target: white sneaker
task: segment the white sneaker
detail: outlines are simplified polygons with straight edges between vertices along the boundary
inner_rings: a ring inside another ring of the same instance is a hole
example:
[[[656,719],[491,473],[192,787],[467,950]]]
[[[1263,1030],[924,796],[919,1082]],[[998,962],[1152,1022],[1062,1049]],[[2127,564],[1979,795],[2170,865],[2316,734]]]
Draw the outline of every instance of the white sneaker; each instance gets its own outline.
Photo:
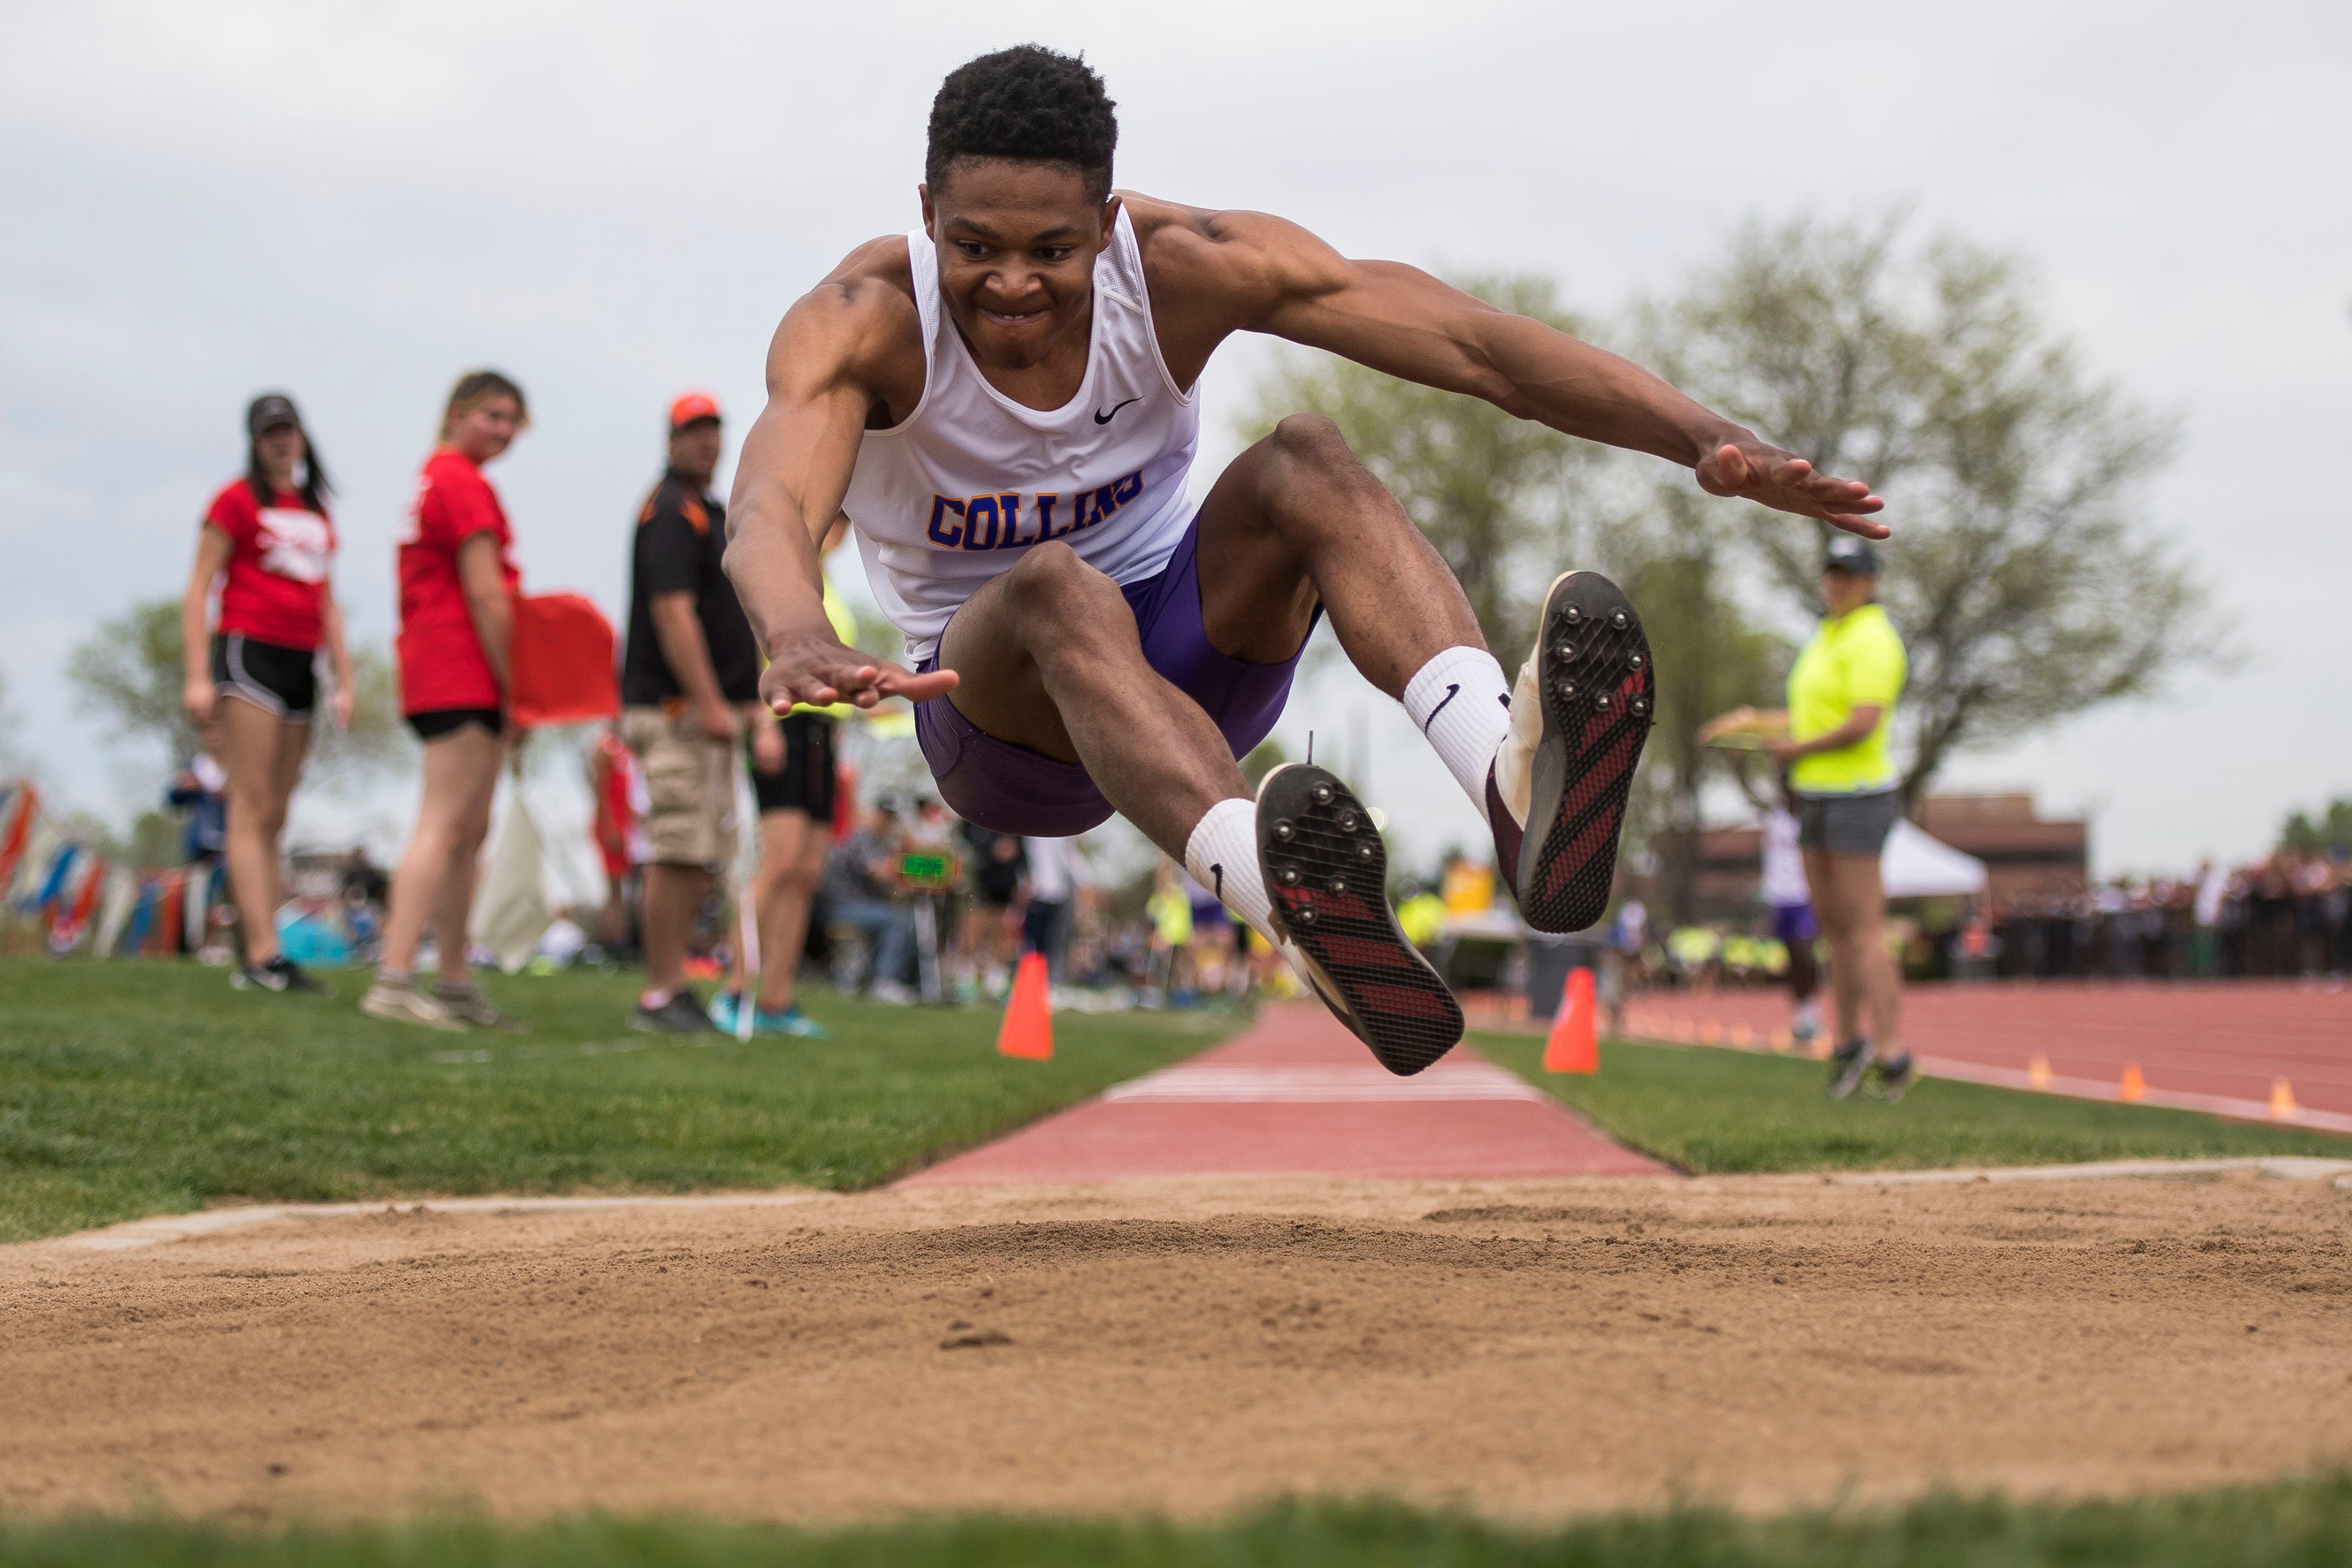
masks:
[[[362,1013],[380,1019],[410,1023],[445,1031],[463,1031],[467,1026],[434,998],[417,990],[413,982],[395,982],[379,975],[359,1003]]]

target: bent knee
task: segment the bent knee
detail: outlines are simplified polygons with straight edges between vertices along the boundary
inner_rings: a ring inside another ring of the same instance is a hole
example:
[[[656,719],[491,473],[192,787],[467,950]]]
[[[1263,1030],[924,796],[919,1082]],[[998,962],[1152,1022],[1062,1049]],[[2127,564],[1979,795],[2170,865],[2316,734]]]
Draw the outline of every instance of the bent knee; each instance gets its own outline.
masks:
[[[1285,463],[1326,471],[1363,470],[1339,425],[1328,416],[1311,412],[1287,416],[1277,423],[1267,440],[1275,455]]]
[[[1283,418],[1262,444],[1265,460],[1260,470],[1259,500],[1267,521],[1282,531],[1299,523],[1321,525],[1336,517],[1329,501],[1336,496],[1356,496],[1384,489],[1377,477],[1357,458],[1337,423],[1320,414],[1297,414]]]
[[[1068,543],[1055,540],[1035,545],[1005,574],[1006,591],[1022,613],[1057,610],[1124,599],[1116,583],[1104,573],[1084,561]]]

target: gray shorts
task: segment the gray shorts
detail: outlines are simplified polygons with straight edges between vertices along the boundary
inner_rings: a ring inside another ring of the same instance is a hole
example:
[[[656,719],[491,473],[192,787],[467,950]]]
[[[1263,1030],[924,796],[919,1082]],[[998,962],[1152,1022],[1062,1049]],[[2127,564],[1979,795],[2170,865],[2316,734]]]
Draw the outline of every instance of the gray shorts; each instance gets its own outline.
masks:
[[[1896,789],[1867,793],[1825,795],[1797,795],[1795,805],[1801,847],[1837,855],[1878,856],[1901,812],[1901,795]]]

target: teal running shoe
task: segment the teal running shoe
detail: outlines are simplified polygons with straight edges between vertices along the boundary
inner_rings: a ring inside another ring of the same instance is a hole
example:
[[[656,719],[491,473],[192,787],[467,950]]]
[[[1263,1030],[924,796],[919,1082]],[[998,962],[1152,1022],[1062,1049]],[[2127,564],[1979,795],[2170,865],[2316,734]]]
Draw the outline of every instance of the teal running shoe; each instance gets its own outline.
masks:
[[[753,1007],[751,1033],[755,1036],[825,1039],[831,1031],[802,1012],[797,1004],[777,1011]],[[714,998],[709,1011],[713,1023],[721,1034],[739,1034],[744,999],[738,993],[723,993]]]

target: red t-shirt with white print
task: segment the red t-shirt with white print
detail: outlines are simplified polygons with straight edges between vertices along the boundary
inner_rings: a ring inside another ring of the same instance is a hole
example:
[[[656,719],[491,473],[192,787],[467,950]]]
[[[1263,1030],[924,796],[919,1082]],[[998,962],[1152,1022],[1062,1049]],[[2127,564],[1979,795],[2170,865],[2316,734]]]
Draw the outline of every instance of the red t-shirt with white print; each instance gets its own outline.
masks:
[[[218,631],[301,651],[314,651],[322,641],[322,605],[337,542],[332,523],[323,511],[313,510],[297,494],[281,493],[261,506],[248,480],[241,478],[216,493],[207,509],[203,522],[224,532],[234,545],[222,584]]]
[[[446,447],[437,450],[424,466],[397,553],[400,606],[396,655],[404,714],[463,709],[502,710],[505,700],[475,631],[457,563],[460,547],[475,535],[487,534],[496,542],[501,574],[510,595],[519,587],[519,574],[511,559],[512,535],[499,499],[479,468],[461,452]]]

